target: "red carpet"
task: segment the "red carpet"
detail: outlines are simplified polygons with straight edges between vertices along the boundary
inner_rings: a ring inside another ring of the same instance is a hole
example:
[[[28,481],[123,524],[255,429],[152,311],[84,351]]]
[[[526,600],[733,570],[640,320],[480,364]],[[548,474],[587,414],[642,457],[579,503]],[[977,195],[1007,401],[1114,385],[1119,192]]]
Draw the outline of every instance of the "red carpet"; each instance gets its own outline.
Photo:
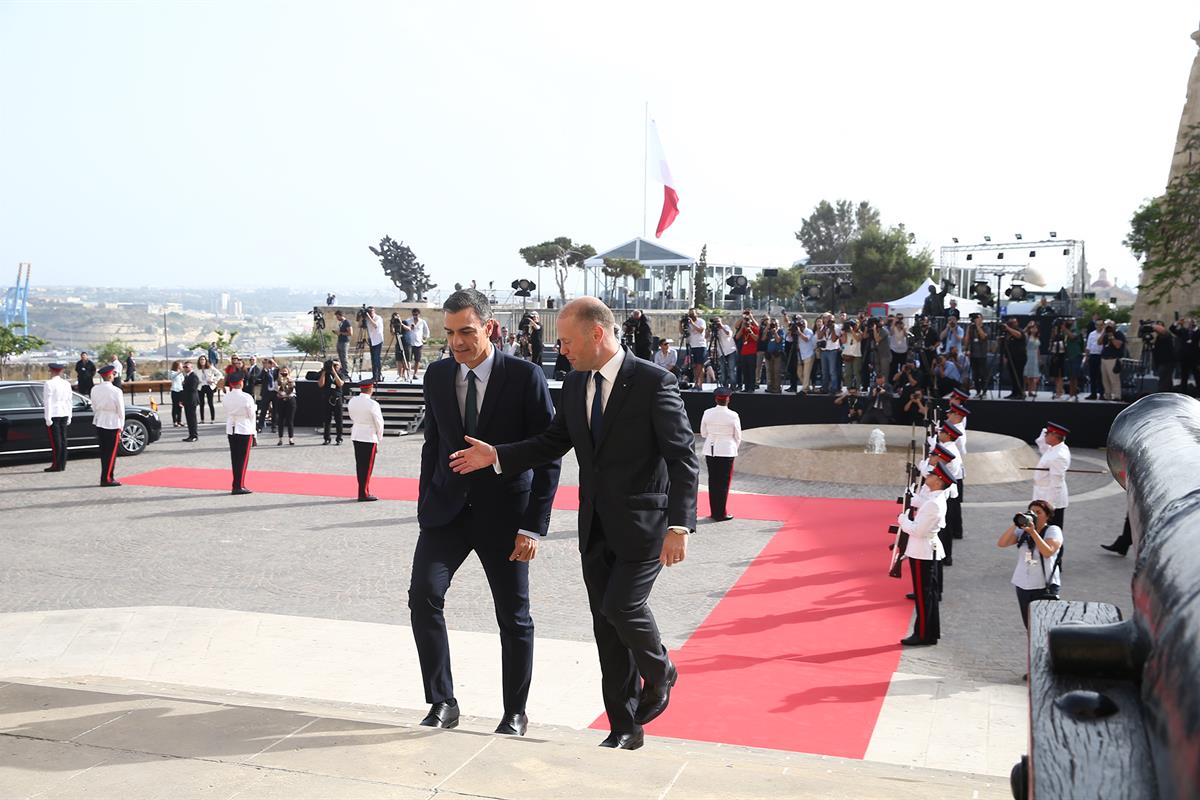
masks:
[[[900,654],[898,640],[907,634],[912,606],[903,597],[909,583],[887,578],[886,526],[894,519],[899,507],[889,502],[733,494],[729,509],[737,518],[782,522],[781,528],[680,650],[671,654],[681,673],[669,710],[646,729],[656,735],[855,758],[863,757]],[[250,471],[246,483],[254,492],[354,498],[357,490],[354,476]],[[229,470],[171,468],[120,478],[126,484],[229,492]],[[417,479],[372,477],[371,491],[381,499],[416,501]],[[562,485],[554,507],[565,510],[577,508],[577,491]],[[608,729],[603,714],[592,727]],[[708,526],[703,533],[717,535],[721,528]],[[700,496],[699,507],[707,511],[707,496]]]

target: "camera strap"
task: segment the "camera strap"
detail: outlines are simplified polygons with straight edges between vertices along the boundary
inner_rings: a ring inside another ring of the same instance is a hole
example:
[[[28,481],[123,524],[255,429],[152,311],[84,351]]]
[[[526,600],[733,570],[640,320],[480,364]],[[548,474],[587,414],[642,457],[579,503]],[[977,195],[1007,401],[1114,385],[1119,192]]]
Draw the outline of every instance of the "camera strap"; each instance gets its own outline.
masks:
[[[1065,544],[1061,544],[1056,554],[1050,574],[1047,576],[1045,572],[1045,560],[1040,550],[1038,552],[1045,583],[1047,587],[1055,583],[1052,579],[1057,574],[1059,577],[1058,585],[1061,585],[1061,560]]]

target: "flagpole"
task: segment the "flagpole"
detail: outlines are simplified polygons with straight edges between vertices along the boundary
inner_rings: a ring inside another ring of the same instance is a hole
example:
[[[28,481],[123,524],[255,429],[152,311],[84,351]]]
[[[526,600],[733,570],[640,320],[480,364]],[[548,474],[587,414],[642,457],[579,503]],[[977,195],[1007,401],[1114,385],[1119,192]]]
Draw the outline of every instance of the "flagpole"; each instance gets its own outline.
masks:
[[[643,141],[644,149],[643,172],[643,229],[642,238],[644,239],[646,235],[647,201],[648,183],[648,101],[646,101],[644,111],[644,120]]]

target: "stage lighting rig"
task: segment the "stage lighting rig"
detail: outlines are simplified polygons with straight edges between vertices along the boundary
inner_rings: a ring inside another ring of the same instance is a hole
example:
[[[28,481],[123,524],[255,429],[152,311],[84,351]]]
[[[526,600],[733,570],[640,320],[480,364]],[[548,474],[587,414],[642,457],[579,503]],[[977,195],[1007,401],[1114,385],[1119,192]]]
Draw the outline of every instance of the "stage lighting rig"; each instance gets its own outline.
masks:
[[[1005,290],[1005,296],[1009,298],[1010,300],[1018,302],[1025,300],[1027,296],[1027,292],[1021,284],[1013,283],[1009,288]]]
[[[729,294],[735,296],[742,296],[748,293],[748,279],[743,275],[731,275],[726,280],[727,286],[731,287]]]
[[[986,307],[992,307],[995,303],[995,299],[990,284],[986,281],[976,281],[972,286],[972,292],[974,300]]]
[[[531,296],[531,292],[536,289],[536,283],[527,279],[517,279],[512,282],[511,286],[515,291],[513,296],[526,297]]]

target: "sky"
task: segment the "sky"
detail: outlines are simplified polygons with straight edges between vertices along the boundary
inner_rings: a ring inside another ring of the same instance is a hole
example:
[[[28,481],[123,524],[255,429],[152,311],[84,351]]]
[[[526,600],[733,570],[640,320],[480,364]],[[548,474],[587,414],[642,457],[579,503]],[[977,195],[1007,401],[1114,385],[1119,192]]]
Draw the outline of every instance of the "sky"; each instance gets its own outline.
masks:
[[[691,256],[707,243],[710,263],[784,267],[805,255],[793,234],[820,199],[868,200],[889,224],[903,223],[934,255],[956,235],[963,243],[1047,235],[1085,240],[1089,271],[1136,284],[1137,264],[1121,243],[1134,209],[1164,188],[1196,46],[1189,37],[1199,22],[1193,3],[1172,0],[1138,4],[1067,2],[952,3],[456,2],[39,2],[0,1],[0,284],[8,285],[18,262],[32,262],[35,285],[337,288],[389,285],[368,247],[387,234],[410,245],[440,286],[533,277],[518,248],[563,235],[605,251],[647,231],[653,239],[663,189],[652,181],[643,195],[646,108],[655,119],[680,199],[680,216],[660,242]]]

